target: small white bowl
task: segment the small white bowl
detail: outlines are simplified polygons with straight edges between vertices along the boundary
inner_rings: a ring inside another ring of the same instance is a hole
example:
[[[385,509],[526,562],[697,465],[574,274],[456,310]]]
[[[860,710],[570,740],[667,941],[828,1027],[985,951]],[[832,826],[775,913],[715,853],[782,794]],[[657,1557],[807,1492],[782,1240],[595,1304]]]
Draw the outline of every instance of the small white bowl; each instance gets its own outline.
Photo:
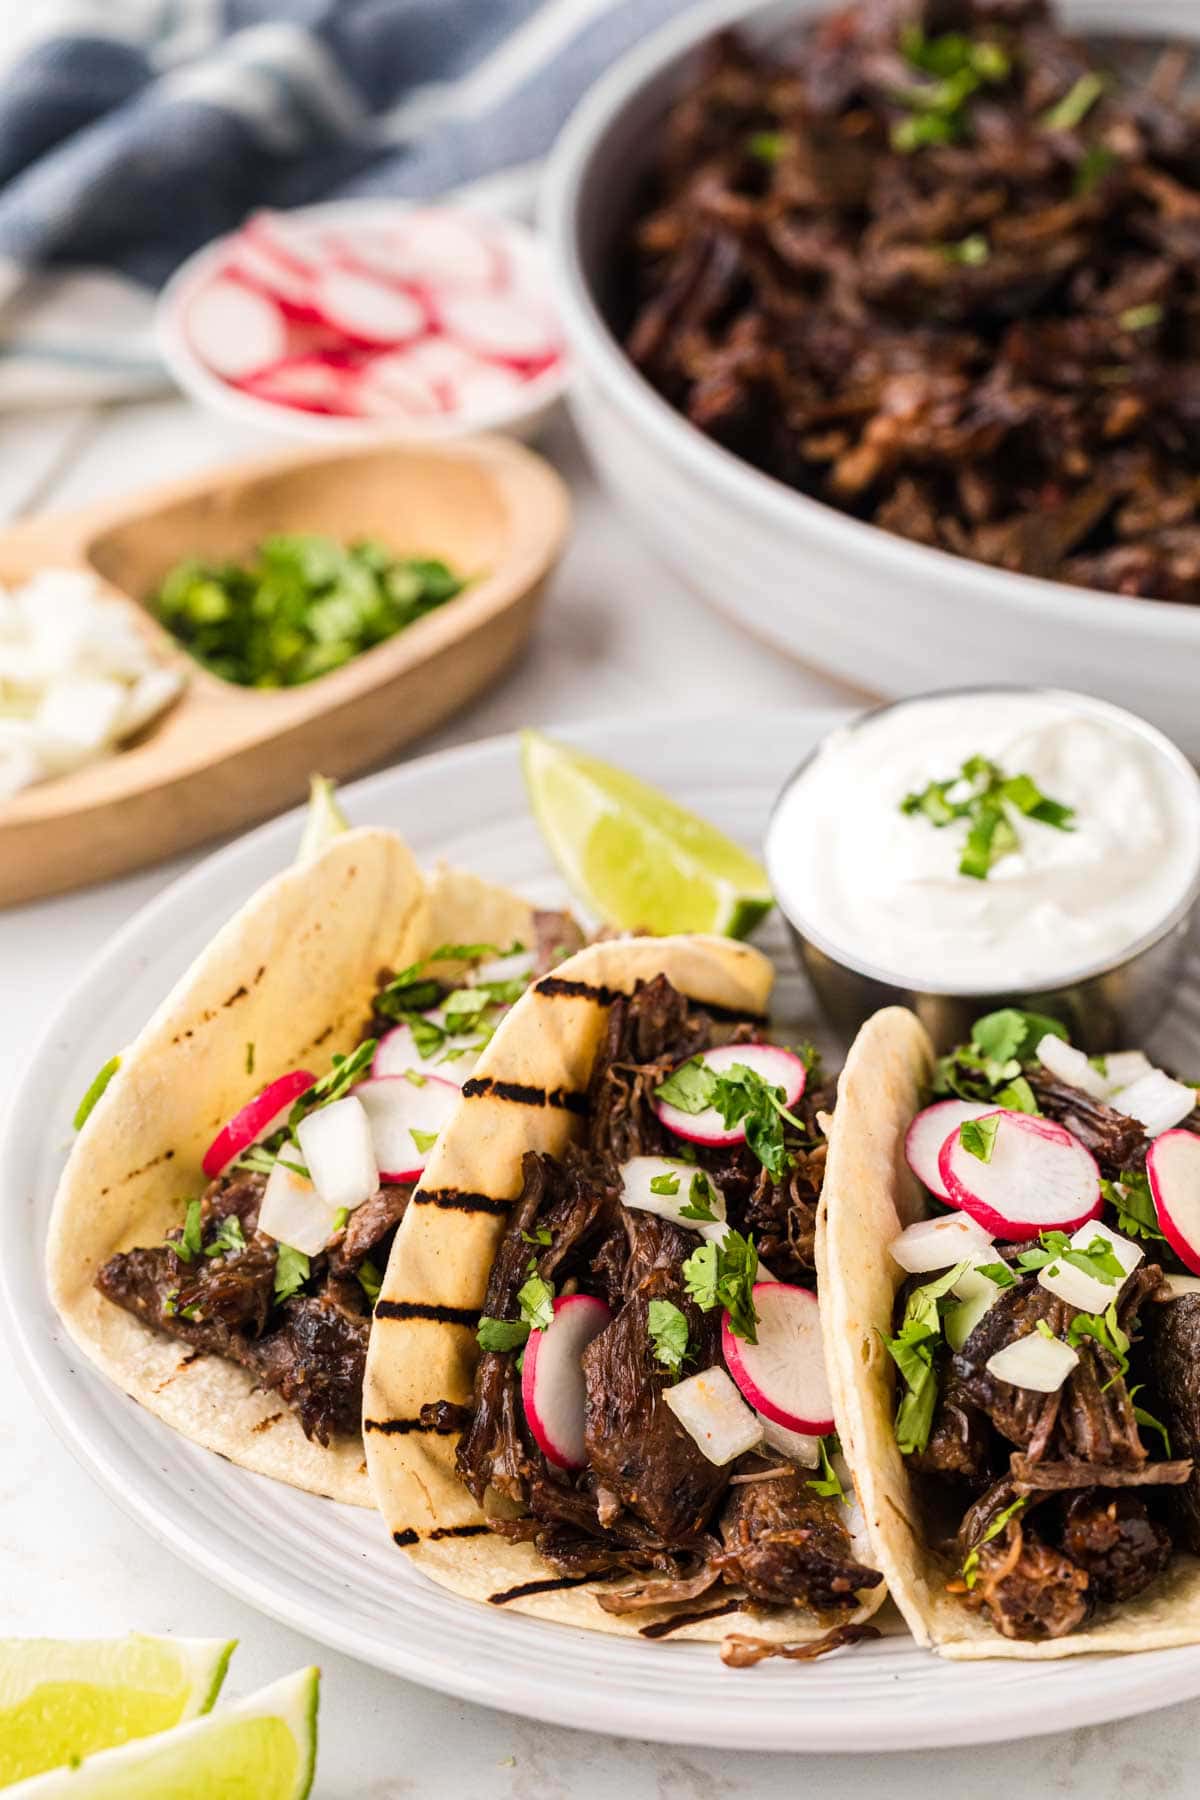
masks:
[[[365,419],[308,412],[248,393],[222,378],[199,359],[189,340],[184,323],[189,303],[223,265],[238,234],[220,236],[191,255],[172,275],[159,297],[155,318],[156,343],[171,376],[186,395],[225,416],[297,439],[326,444],[371,442],[381,439],[430,442],[495,430],[528,439],[542,429],[561,399],[570,372],[565,354],[554,366],[531,378],[513,400],[430,418],[397,414]],[[334,201],[283,213],[290,229],[325,231],[393,228],[416,204],[397,199]],[[534,265],[545,260],[544,248],[534,232],[514,219],[464,207],[519,247],[523,260]],[[551,303],[552,281],[547,267],[545,280],[546,302]]]
[[[783,650],[864,690],[894,697],[991,681],[1058,685],[1103,696],[1150,719],[1193,757],[1200,757],[1200,606],[1121,597],[997,569],[902,539],[788,487],[712,441],[667,403],[632,363],[609,322],[620,297],[616,247],[630,217],[665,113],[694,70],[697,50],[716,30],[734,25],[762,44],[835,7],[834,0],[706,0],[640,43],[605,74],[575,111],[553,153],[543,194],[542,219],[558,282],[558,303],[575,363],[569,407],[602,477],[649,542],[705,599]],[[1191,40],[1200,35],[1200,8],[1186,0],[1060,0],[1068,24],[1107,33],[1136,31]]]

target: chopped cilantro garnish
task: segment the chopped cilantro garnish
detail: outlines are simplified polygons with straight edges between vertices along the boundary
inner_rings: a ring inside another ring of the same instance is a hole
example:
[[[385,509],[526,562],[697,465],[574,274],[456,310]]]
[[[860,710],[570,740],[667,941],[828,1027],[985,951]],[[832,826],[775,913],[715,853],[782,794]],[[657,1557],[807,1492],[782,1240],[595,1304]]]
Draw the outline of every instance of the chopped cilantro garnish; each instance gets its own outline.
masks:
[[[238,1254],[245,1250],[246,1244],[241,1220],[237,1214],[232,1213],[225,1216],[220,1222],[211,1242],[205,1249],[204,1253],[208,1258],[223,1254]]]
[[[1102,1314],[1078,1313],[1069,1323],[1066,1341],[1073,1347],[1078,1347],[1084,1338],[1091,1338],[1111,1355],[1118,1365],[1119,1374],[1123,1376],[1129,1371],[1128,1353],[1131,1340],[1118,1323],[1115,1299]]]
[[[1165,1241],[1165,1236],[1158,1224],[1157,1213],[1144,1170],[1128,1170],[1123,1172],[1117,1183],[1101,1178],[1101,1191],[1104,1199],[1116,1209],[1118,1227],[1127,1236],[1149,1240]]]
[[[995,1096],[997,1106],[1012,1111],[1017,1111],[1032,1115],[1038,1115],[1040,1110],[1027,1079],[1021,1074],[1004,1086]]]
[[[1041,117],[1040,122],[1044,128],[1054,130],[1071,130],[1080,124],[1108,86],[1108,79],[1097,71],[1089,70],[1079,77],[1065,95]]]
[[[531,1329],[546,1330],[552,1321],[554,1314],[553,1303],[555,1295],[554,1285],[532,1272],[519,1291],[517,1297],[522,1318]],[[531,1258],[530,1269],[535,1269],[536,1265]]]
[[[1022,1101],[1012,1109],[1037,1112],[1033,1094],[1022,1074],[1022,1064],[1033,1060],[1037,1045],[1047,1033],[1067,1040],[1067,1033],[1059,1022],[1047,1016],[1014,1008],[1005,1008],[979,1018],[973,1025],[971,1042],[938,1060],[932,1090],[935,1095],[952,1094],[967,1100],[994,1100],[997,1105]]]
[[[277,1245],[277,1255],[274,1282],[274,1295],[277,1302],[282,1302],[298,1291],[310,1275],[310,1261],[308,1256],[283,1243]]]
[[[661,1299],[652,1299],[648,1304],[647,1324],[656,1358],[673,1374],[679,1374],[688,1351],[689,1330],[685,1314],[672,1302]]]
[[[837,1436],[831,1438],[821,1437],[818,1446],[819,1450],[821,1474],[820,1478],[809,1479],[805,1484],[820,1496],[833,1499],[843,1504],[847,1504],[847,1496],[831,1459],[830,1444],[835,1455],[839,1448]]]
[[[970,234],[958,241],[948,242],[941,245],[942,252],[948,261],[969,267],[977,267],[985,265],[991,256],[990,246],[985,235],[979,232]]]
[[[297,1098],[289,1114],[288,1129],[294,1131],[303,1118],[318,1108],[329,1104],[341,1097],[361,1078],[369,1071],[378,1040],[371,1038],[362,1042],[348,1055],[333,1054],[330,1070]]]
[[[730,1229],[720,1243],[706,1242],[694,1251],[681,1266],[688,1294],[704,1312],[721,1305],[728,1311],[732,1334],[752,1343],[757,1343],[757,1318],[753,1301],[753,1289],[757,1275],[758,1259],[753,1239]]]
[[[549,1228],[544,1226],[538,1226],[533,1233],[522,1231],[521,1235],[524,1242],[531,1245],[536,1245],[547,1247],[553,1242],[552,1234]]]
[[[409,1084],[422,1089],[427,1083],[428,1078],[423,1074],[416,1070],[411,1068],[403,1071],[403,1078],[409,1082]]]
[[[166,1243],[168,1248],[172,1249],[181,1261],[189,1263],[201,1252],[202,1244],[201,1203],[197,1198],[187,1202],[184,1225],[179,1238],[167,1238]]]
[[[1023,1252],[1017,1257],[1017,1266],[1025,1273],[1033,1273],[1054,1262],[1055,1258],[1070,1248],[1070,1240],[1064,1232],[1057,1230],[1049,1230],[1039,1234],[1039,1246]]]
[[[990,1162],[1000,1122],[998,1116],[984,1116],[977,1119],[967,1119],[962,1122],[959,1134],[960,1144],[965,1151],[984,1163]]]
[[[1117,159],[1111,151],[1102,146],[1092,146],[1087,149],[1076,168],[1073,184],[1073,190],[1076,197],[1084,197],[1095,189],[1113,167]]]
[[[417,1128],[410,1128],[409,1134],[413,1141],[419,1154],[424,1155],[428,1153],[437,1141],[438,1133],[421,1130]]]
[[[674,1071],[655,1091],[655,1097],[692,1116],[712,1107],[718,1111],[726,1128],[744,1124],[746,1143],[774,1180],[780,1180],[793,1163],[784,1143],[784,1121],[803,1131],[805,1125],[786,1108],[784,1088],[768,1083],[756,1070],[739,1062],[719,1072],[706,1065],[701,1057],[693,1057]]]
[[[1156,303],[1147,303],[1126,309],[1118,317],[1118,322],[1122,329],[1132,332],[1151,328],[1160,323],[1164,315],[1163,305]]]
[[[690,1182],[688,1202],[679,1208],[680,1217],[704,1223],[716,1223],[716,1214],[713,1207],[714,1192],[706,1174],[698,1170],[693,1175]]]
[[[530,1325],[523,1320],[504,1320],[484,1315],[480,1318],[476,1335],[480,1349],[490,1352],[503,1353],[522,1347],[529,1337]]]
[[[333,1223],[333,1229],[335,1233],[345,1230],[349,1219],[349,1208],[345,1207],[340,1207],[335,1213]]]
[[[992,1541],[1002,1533],[1013,1518],[1023,1509],[1027,1502],[1024,1497],[1019,1497],[998,1513],[982,1534],[977,1543],[967,1554],[962,1567],[962,1572],[967,1588],[971,1589],[975,1586],[980,1558],[979,1551],[982,1545]]]
[[[324,535],[299,533],[266,536],[248,561],[216,563],[191,558],[173,567],[150,602],[151,611],[197,661],[226,681],[253,688],[283,688],[303,684],[340,667],[365,650],[384,641],[455,596],[464,584],[443,561],[424,557],[399,557],[379,543],[367,540],[346,546]]]
[[[1097,1280],[1111,1286],[1122,1284],[1125,1279],[1125,1269],[1115,1254],[1110,1240],[1097,1233],[1085,1247],[1075,1247],[1062,1252],[1060,1260],[1073,1266]]]
[[[650,1186],[650,1191],[657,1195],[669,1197],[679,1193],[680,1179],[678,1174],[671,1172],[651,1177]]]
[[[655,1097],[690,1115],[699,1114],[712,1104],[713,1091],[717,1077],[704,1063],[702,1057],[696,1056],[678,1066],[655,1091]]]
[[[991,1263],[974,1265],[976,1272],[984,1276],[1003,1290],[1016,1284],[1016,1278],[1007,1264],[1002,1261]]]
[[[120,1055],[114,1055],[102,1067],[93,1079],[80,1101],[73,1118],[73,1128],[80,1131],[120,1066]]]
[[[908,816],[922,816],[939,830],[962,818],[970,826],[959,862],[959,873],[977,879],[986,879],[992,867],[1005,856],[1018,850],[1021,842],[1006,808],[1061,830],[1073,830],[1073,809],[1043,794],[1028,774],[1007,775],[994,763],[979,755],[967,759],[953,777],[930,781],[923,790],[908,793],[900,803],[900,810]]]
[[[912,116],[892,127],[891,142],[896,151],[911,152],[926,144],[952,142],[963,136],[967,123],[966,104],[984,83],[1004,83],[1011,73],[1011,59],[1000,44],[954,31],[928,36],[919,24],[910,23],[901,36],[902,53],[913,68],[934,79],[924,84],[893,88],[891,98],[911,110]]]
[[[937,1381],[933,1363],[934,1351],[942,1332],[942,1306],[957,1281],[971,1265],[965,1260],[938,1278],[913,1290],[908,1297],[901,1326],[895,1337],[883,1340],[904,1381],[906,1390],[900,1400],[895,1419],[895,1434],[901,1453],[908,1455],[926,1448],[936,1406]]]
[[[357,1271],[357,1279],[372,1309],[379,1297],[383,1277],[371,1258],[366,1258]]]
[[[1056,1335],[1051,1328],[1048,1322],[1044,1319],[1038,1319],[1035,1323],[1035,1331],[1049,1341],[1056,1341]]]
[[[773,165],[778,162],[785,152],[789,141],[785,133],[775,131],[762,131],[750,135],[746,147],[749,155],[762,162]]]
[[[1170,1458],[1172,1453],[1170,1436],[1167,1426],[1146,1409],[1134,1403],[1133,1410],[1135,1419],[1138,1424],[1159,1434],[1162,1440],[1165,1457]],[[1128,1392],[1131,1403],[1135,1401],[1137,1394],[1142,1391],[1142,1384],[1129,1388]]]

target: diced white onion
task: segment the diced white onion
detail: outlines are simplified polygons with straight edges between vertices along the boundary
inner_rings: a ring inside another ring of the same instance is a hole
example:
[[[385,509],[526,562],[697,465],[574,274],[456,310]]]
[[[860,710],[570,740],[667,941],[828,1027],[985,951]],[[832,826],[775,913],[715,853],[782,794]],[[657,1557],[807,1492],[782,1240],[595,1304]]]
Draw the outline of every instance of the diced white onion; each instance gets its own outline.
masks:
[[[680,1160],[654,1156],[640,1156],[631,1159],[621,1167],[622,1200],[627,1207],[652,1213],[688,1229],[697,1230],[702,1222],[683,1216],[682,1209],[691,1205],[691,1183],[699,1172],[696,1167]],[[727,1219],[724,1197],[713,1181],[705,1176],[707,1185],[704,1191],[705,1201],[719,1223]],[[668,1194],[654,1192],[650,1183],[662,1179],[676,1181],[676,1192]]]
[[[379,1175],[369,1119],[365,1109],[356,1096],[350,1094],[307,1115],[296,1128],[303,1160],[322,1199],[333,1210],[357,1208],[379,1188]]]
[[[1165,1284],[1169,1291],[1170,1300],[1177,1299],[1193,1294],[1200,1293],[1200,1277],[1170,1273],[1164,1276]]]
[[[1142,1076],[1150,1073],[1154,1067],[1142,1050],[1129,1050],[1107,1053],[1100,1059],[1104,1066],[1106,1098],[1131,1085]]]
[[[946,1339],[953,1351],[960,1351],[971,1333],[1005,1290],[976,1266],[972,1265],[961,1274],[951,1290],[957,1298],[957,1304],[947,1309],[943,1320]]]
[[[260,1208],[258,1227],[264,1234],[309,1256],[318,1255],[333,1236],[335,1210],[325,1202],[310,1181],[277,1162],[269,1175]],[[281,1153],[290,1159],[300,1154],[293,1145]]]
[[[1080,1361],[1078,1352],[1063,1341],[1034,1331],[1010,1344],[994,1354],[986,1364],[987,1371],[995,1377],[1018,1387],[1037,1392],[1048,1393],[1057,1391]]]
[[[467,975],[465,984],[473,986],[485,983],[496,983],[516,980],[527,981],[532,977],[535,959],[533,951],[521,950],[487,960],[478,965]]]
[[[1095,1238],[1101,1238],[1109,1244],[1124,1273],[1119,1281],[1107,1282],[1059,1258],[1039,1271],[1038,1283],[1050,1293],[1083,1311],[1099,1313],[1118,1297],[1128,1277],[1144,1258],[1144,1252],[1137,1244],[1094,1220],[1078,1228],[1070,1238],[1071,1248],[1086,1250]]]
[[[894,1261],[908,1273],[917,1274],[947,1269],[965,1258],[984,1255],[994,1243],[993,1237],[976,1221],[964,1212],[954,1211],[934,1218],[924,1219],[910,1225],[889,1243],[889,1251]]]
[[[1110,1103],[1115,1110],[1142,1123],[1147,1135],[1153,1138],[1180,1124],[1197,1106],[1197,1093],[1193,1087],[1174,1080],[1156,1067],[1110,1097]]]
[[[1036,1057],[1052,1075],[1097,1100],[1103,1100],[1109,1090],[1106,1079],[1090,1062],[1086,1055],[1054,1034],[1048,1033],[1038,1042]]]
[[[714,1366],[664,1390],[662,1397],[682,1426],[710,1462],[722,1467],[763,1441],[763,1426],[758,1416],[747,1404],[724,1367]]]
[[[47,688],[34,718],[35,728],[48,739],[61,741],[66,753],[87,757],[97,754],[109,743],[127,691],[120,682],[108,677],[64,677]]]
[[[808,1468],[817,1468],[820,1464],[820,1438],[795,1431],[759,1414],[759,1421],[762,1427],[763,1441],[799,1465]]]

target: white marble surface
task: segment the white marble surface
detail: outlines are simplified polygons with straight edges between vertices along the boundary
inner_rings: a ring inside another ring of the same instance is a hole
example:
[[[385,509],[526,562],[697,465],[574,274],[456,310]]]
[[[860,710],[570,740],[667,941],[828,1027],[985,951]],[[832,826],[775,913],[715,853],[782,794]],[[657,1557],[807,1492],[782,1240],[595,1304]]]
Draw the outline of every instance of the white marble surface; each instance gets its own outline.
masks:
[[[853,1799],[928,1800],[929,1791],[1100,1800],[1149,1793],[1166,1800],[1192,1793],[1199,1704],[1120,1724],[999,1748],[871,1758],[771,1758],[607,1740],[471,1707],[357,1666],[255,1613],[176,1561],[123,1515],[52,1436],[12,1370],[0,1378],[0,1633],[117,1634],[129,1629],[237,1636],[242,1640],[226,1692],[242,1693],[304,1662],[319,1661],[325,1674],[317,1794],[323,1800],[400,1800],[405,1797],[667,1800],[763,1799],[838,1789]],[[473,710],[418,747],[416,753],[531,724],[652,710],[663,715],[756,704],[827,704],[853,696],[737,634],[662,573],[606,506],[590,480],[569,430],[560,424],[544,446],[573,485],[577,528],[534,643],[520,665]],[[75,504],[268,446],[255,435],[215,423],[179,401],[9,422],[0,429],[0,519],[45,506]],[[117,925],[194,857],[101,888],[0,914],[0,1094],[8,1091],[43,1015]]]

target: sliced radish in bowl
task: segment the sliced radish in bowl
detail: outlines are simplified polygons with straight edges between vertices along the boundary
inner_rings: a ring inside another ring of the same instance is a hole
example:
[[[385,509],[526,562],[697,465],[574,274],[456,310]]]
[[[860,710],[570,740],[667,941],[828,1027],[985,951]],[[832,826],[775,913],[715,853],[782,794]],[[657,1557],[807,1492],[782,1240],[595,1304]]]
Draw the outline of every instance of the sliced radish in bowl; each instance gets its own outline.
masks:
[[[1194,1274],[1200,1274],[1200,1137],[1189,1131],[1174,1128],[1155,1138],[1147,1153],[1146,1169],[1159,1223],[1173,1250]]]
[[[806,1084],[807,1072],[803,1061],[791,1051],[765,1043],[720,1046],[703,1054],[703,1066],[717,1074],[727,1074],[737,1066],[747,1067],[763,1078],[771,1087],[783,1090],[783,1104],[790,1108],[802,1097]],[[672,1103],[654,1098],[652,1104],[662,1124],[677,1136],[688,1141],[710,1145],[723,1145],[744,1142],[745,1126],[741,1123],[726,1127],[716,1107],[709,1107],[695,1113],[688,1113]]]
[[[926,1273],[949,1268],[967,1258],[984,1257],[993,1245],[993,1237],[970,1215],[960,1210],[933,1218],[916,1221],[889,1243],[889,1251],[894,1261],[909,1274]]]
[[[392,345],[423,336],[428,326],[426,309],[413,294],[364,274],[336,267],[323,269],[316,278],[313,288],[313,304],[323,321],[353,340],[369,344]]]
[[[586,1466],[585,1428],[586,1388],[581,1359],[585,1349],[613,1319],[610,1309],[601,1299],[582,1294],[558,1297],[553,1301],[554,1319],[544,1330],[531,1330],[524,1352],[521,1387],[522,1404],[532,1435],[547,1458],[558,1467],[573,1470]]]
[[[733,1333],[728,1313],[722,1319],[722,1350],[726,1365],[746,1400],[758,1413],[789,1430],[810,1436],[822,1436],[834,1430],[834,1416],[822,1346],[819,1304],[815,1295],[805,1288],[779,1282],[755,1283],[752,1296],[757,1317],[757,1343],[749,1343]]]
[[[934,1197],[948,1204],[949,1197],[944,1190],[938,1168],[939,1154],[951,1131],[956,1130],[965,1119],[976,1118],[996,1110],[993,1102],[971,1102],[953,1098],[936,1102],[925,1108],[914,1117],[906,1135],[905,1153],[910,1169]]]
[[[249,1147],[269,1137],[284,1125],[296,1100],[314,1084],[317,1077],[307,1070],[294,1070],[272,1081],[218,1131],[202,1160],[203,1172],[211,1179],[218,1177]]]
[[[350,1094],[310,1112],[297,1126],[296,1135],[305,1166],[322,1200],[334,1211],[355,1209],[376,1192],[380,1179],[370,1122],[357,1094]]]
[[[208,368],[228,380],[237,381],[264,369],[285,357],[287,350],[287,328],[279,308],[270,299],[235,280],[226,278],[214,281],[195,294],[187,308],[185,327],[192,347]]]
[[[990,1156],[986,1162],[963,1147],[960,1126],[949,1134],[939,1156],[939,1175],[953,1205],[967,1213],[996,1238],[1016,1242],[1054,1228],[1070,1232],[1102,1210],[1099,1170],[1092,1155],[1063,1126],[1044,1118],[996,1108],[980,1118],[998,1120]]]
[[[449,1121],[461,1099],[461,1090],[454,1082],[435,1076],[407,1074],[374,1077],[357,1085],[353,1091],[368,1116],[382,1182],[403,1183],[419,1180],[438,1134]]]

